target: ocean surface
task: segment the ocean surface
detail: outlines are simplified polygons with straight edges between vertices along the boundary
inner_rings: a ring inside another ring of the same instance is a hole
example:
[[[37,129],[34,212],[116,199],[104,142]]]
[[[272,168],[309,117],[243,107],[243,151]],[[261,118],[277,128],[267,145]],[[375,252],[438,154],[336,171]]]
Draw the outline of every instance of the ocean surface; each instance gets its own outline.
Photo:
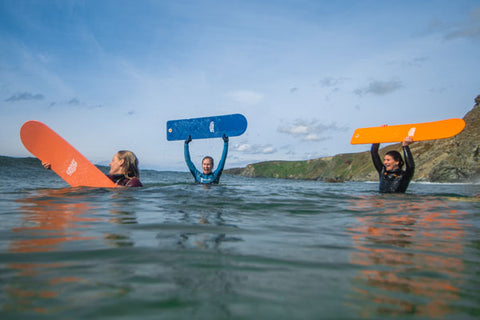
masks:
[[[208,187],[194,184],[188,172],[143,171],[141,179],[146,187],[126,189],[71,188],[53,172],[45,170],[36,159],[0,161],[0,319],[360,319],[364,318],[427,319],[480,319],[480,201],[471,196],[480,193],[479,184],[411,184],[406,194],[381,195],[377,183],[332,183],[223,176],[220,185]]]

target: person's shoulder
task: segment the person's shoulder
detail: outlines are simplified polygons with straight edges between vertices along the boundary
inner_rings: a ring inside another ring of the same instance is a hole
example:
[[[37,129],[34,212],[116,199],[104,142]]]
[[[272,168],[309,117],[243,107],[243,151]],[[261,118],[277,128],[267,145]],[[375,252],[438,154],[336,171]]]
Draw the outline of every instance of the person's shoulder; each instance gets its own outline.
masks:
[[[130,179],[126,185],[126,186],[131,187],[141,187],[144,185],[141,182],[138,178],[134,177],[135,178]]]

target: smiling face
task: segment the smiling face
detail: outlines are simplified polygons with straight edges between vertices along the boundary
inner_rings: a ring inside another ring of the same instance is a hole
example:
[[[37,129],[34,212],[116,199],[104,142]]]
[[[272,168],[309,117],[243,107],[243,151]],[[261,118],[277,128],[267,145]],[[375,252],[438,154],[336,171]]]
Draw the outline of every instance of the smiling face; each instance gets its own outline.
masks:
[[[212,159],[210,158],[204,158],[202,162],[202,165],[203,173],[208,175],[212,173],[213,163]]]
[[[110,169],[109,174],[113,175],[118,174],[123,174],[124,172],[123,166],[124,162],[124,159],[120,160],[118,156],[116,155],[114,155],[110,164],[109,163]]]
[[[383,163],[387,171],[391,171],[395,169],[399,168],[399,161],[394,160],[394,158],[393,157],[389,155],[385,155],[384,157],[384,161]]]

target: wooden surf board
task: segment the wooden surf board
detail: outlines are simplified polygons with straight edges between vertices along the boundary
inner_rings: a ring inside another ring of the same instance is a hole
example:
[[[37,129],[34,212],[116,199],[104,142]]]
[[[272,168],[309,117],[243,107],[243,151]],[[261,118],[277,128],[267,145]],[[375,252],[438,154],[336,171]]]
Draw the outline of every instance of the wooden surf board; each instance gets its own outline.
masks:
[[[202,139],[222,137],[224,133],[227,137],[238,136],[244,133],[247,127],[247,120],[242,114],[231,114],[230,115],[226,115],[187,119],[173,120],[167,121],[166,127],[167,141],[183,140],[187,139],[190,134],[192,139]]]
[[[411,124],[396,125],[381,127],[376,127],[360,128],[355,130],[351,140],[351,144],[391,143],[403,141],[407,136],[411,136],[414,141],[419,141],[440,139],[447,138],[454,136],[461,132],[465,126],[465,122],[461,119],[455,118],[444,120],[431,122]]]
[[[27,150],[40,160],[51,164],[51,169],[67,182],[72,187],[82,186],[93,187],[116,187],[116,184],[112,181],[94,165],[57,133],[41,122],[37,121],[28,121],[21,126],[20,135],[23,144]]]

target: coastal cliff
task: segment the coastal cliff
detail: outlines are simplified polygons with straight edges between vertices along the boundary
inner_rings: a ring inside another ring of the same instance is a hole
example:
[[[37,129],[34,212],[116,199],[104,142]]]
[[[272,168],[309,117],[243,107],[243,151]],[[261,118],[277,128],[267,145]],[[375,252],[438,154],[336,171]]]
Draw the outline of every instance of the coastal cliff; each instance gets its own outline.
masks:
[[[416,165],[414,181],[445,182],[479,182],[480,175],[480,94],[475,98],[475,105],[463,118],[466,124],[464,130],[459,134],[451,138],[437,140],[416,142],[410,146]],[[269,161],[250,164],[243,168],[237,168],[225,170],[226,173],[250,177],[266,177],[291,179],[317,180],[330,182],[353,181],[374,181],[378,179],[378,175],[372,164],[369,151],[359,153],[339,154],[334,156],[302,161]],[[401,143],[385,146],[380,151],[381,158],[388,150],[401,150]]]

